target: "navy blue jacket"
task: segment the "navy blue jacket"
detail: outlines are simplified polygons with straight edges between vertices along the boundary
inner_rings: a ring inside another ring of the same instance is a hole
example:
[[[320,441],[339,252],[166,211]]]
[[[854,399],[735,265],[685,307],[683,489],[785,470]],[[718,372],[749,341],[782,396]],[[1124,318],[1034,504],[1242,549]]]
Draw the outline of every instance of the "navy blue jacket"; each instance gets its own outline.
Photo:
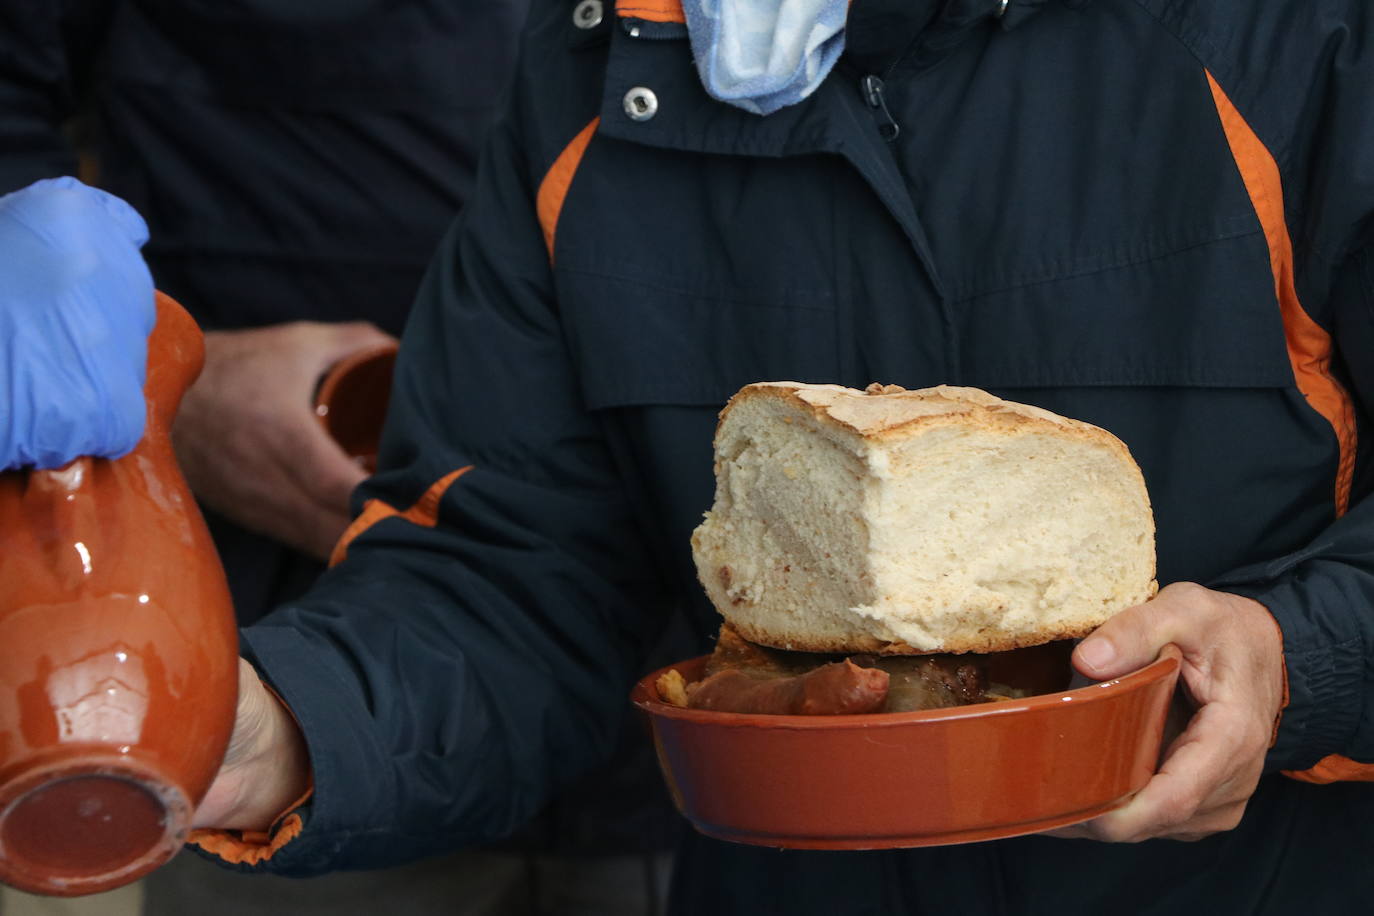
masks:
[[[1130,846],[1030,838],[960,847],[880,853],[783,853],[687,838],[674,890],[677,914],[1034,913],[1361,912],[1373,891],[1374,791],[1366,782],[1374,762],[1374,513],[1363,433],[1374,388],[1374,7],[1362,0],[1013,0],[999,21],[996,0],[898,4],[855,0],[849,52],[811,99],[763,119],[712,101],[701,88],[676,10],[665,0],[626,0],[596,28],[579,28],[571,0],[547,0],[532,15],[513,99],[486,150],[474,198],[433,262],[407,329],[380,474],[364,487],[347,555],[308,596],[243,633],[250,657],[300,718],[314,764],[315,796],[278,827],[276,848],[255,867],[297,873],[394,861],[505,832],[610,748],[629,685],[670,620],[685,623],[691,651],[705,649],[718,621],[696,584],[687,538],[712,499],[711,438],[717,409],[751,380],[978,386],[1106,427],[1126,442],[1143,469],[1157,516],[1160,583],[1187,579],[1253,596],[1268,606],[1282,627],[1289,698],[1264,777],[1239,829],[1191,845],[1161,840]],[[866,75],[882,79],[881,100],[860,88]]]

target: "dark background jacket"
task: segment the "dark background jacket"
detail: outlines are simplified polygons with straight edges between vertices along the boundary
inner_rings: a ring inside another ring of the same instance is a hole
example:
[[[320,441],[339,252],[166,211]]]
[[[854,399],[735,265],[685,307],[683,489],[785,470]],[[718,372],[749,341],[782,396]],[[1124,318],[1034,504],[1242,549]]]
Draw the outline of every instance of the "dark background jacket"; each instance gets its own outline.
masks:
[[[760,379],[974,385],[1104,426],[1127,442],[1144,472],[1157,516],[1160,581],[1193,580],[1257,597],[1282,626],[1289,698],[1264,777],[1239,829],[1199,842],[1119,846],[1029,838],[968,846],[882,853],[784,853],[688,838],[675,885],[677,913],[1225,913],[1362,912],[1373,888],[1374,788],[1359,782],[1374,757],[1374,507],[1362,433],[1373,388],[1374,9],[1356,0],[1012,2],[999,22],[994,0],[910,7],[856,2],[850,53],[810,99],[764,120],[713,102],[702,92],[673,6],[626,0],[596,28],[579,28],[567,0],[548,0],[533,15],[511,106],[488,144],[474,198],[432,265],[408,327],[379,475],[366,485],[347,555],[306,598],[244,632],[249,654],[301,720],[314,764],[315,798],[283,821],[257,866],[296,873],[405,858],[506,831],[611,747],[628,687],[673,619],[705,650],[718,620],[696,586],[687,537],[712,499],[711,438],[716,411],[738,386]],[[860,90],[867,75],[882,77],[882,99]],[[657,102],[653,118],[631,118],[647,95]],[[230,853],[232,836],[200,839]]]
[[[0,0],[0,193],[52,175],[77,174],[77,148],[88,154],[84,176],[135,205],[150,227],[144,252],[159,287],[180,300],[207,329],[233,329],[296,321],[368,321],[399,335],[423,271],[442,233],[469,196],[480,148],[509,82],[525,0],[353,0],[325,3],[273,0]],[[209,512],[241,622],[249,623],[306,589],[323,568],[317,562]]]

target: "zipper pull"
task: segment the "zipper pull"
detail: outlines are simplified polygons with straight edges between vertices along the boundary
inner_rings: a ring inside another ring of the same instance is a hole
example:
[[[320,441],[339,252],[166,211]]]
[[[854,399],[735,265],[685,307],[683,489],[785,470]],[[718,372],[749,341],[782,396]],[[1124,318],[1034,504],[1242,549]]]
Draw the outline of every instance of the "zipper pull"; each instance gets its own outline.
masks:
[[[900,133],[900,125],[896,122],[887,106],[883,93],[884,85],[882,79],[875,75],[865,75],[861,81],[861,91],[865,102],[877,112],[879,134],[888,142],[894,141]]]

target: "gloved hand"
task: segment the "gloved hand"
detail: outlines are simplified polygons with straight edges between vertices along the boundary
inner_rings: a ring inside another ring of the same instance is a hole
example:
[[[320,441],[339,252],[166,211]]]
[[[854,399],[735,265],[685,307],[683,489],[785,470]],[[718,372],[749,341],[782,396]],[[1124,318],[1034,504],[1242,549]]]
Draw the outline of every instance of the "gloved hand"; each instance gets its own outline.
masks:
[[[82,455],[119,457],[131,451],[142,437],[146,412],[143,396],[147,339],[155,321],[153,282],[139,251],[148,236],[143,219],[126,202],[67,177],[41,181],[0,198],[0,469],[21,467],[56,468]]]

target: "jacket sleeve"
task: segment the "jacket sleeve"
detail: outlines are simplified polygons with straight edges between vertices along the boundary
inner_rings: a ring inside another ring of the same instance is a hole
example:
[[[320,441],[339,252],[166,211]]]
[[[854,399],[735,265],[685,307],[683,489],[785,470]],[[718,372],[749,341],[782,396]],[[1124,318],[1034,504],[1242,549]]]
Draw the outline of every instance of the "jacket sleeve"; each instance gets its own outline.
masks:
[[[1306,781],[1374,780],[1374,501],[1366,497],[1304,549],[1268,563],[1233,572],[1209,585],[1256,599],[1270,610],[1282,629],[1286,684],[1285,704],[1276,737],[1265,766],[1268,771],[1281,770]]]
[[[1249,31],[1232,27],[1222,40],[1252,44],[1220,80],[1234,88],[1238,107],[1270,150],[1282,175],[1283,229],[1291,239],[1292,296],[1331,339],[1312,356],[1311,366],[1335,379],[1351,420],[1334,424],[1350,463],[1349,509],[1310,544],[1288,556],[1228,575],[1214,585],[1258,599],[1270,609],[1282,628],[1288,693],[1268,765],[1305,781],[1374,780],[1374,502],[1367,423],[1374,396],[1374,110],[1369,91],[1374,84],[1374,7],[1349,0],[1315,0],[1231,10],[1232,19],[1254,23]]]
[[[405,332],[381,454],[382,471],[355,496],[366,502],[343,557],[305,598],[243,631],[244,652],[298,718],[313,765],[314,797],[254,850],[234,849],[223,835],[192,837],[202,848],[244,866],[297,875],[348,867],[377,867],[500,835],[516,828],[556,791],[609,753],[629,710],[628,691],[638,664],[659,629],[660,585],[597,417],[584,409],[560,322],[522,143],[507,121],[489,139],[475,196],[436,254]]]
[[[0,195],[44,178],[77,174],[77,157],[63,131],[65,123],[77,112],[78,100],[87,83],[87,62],[93,61],[112,7],[112,0],[0,0]]]

